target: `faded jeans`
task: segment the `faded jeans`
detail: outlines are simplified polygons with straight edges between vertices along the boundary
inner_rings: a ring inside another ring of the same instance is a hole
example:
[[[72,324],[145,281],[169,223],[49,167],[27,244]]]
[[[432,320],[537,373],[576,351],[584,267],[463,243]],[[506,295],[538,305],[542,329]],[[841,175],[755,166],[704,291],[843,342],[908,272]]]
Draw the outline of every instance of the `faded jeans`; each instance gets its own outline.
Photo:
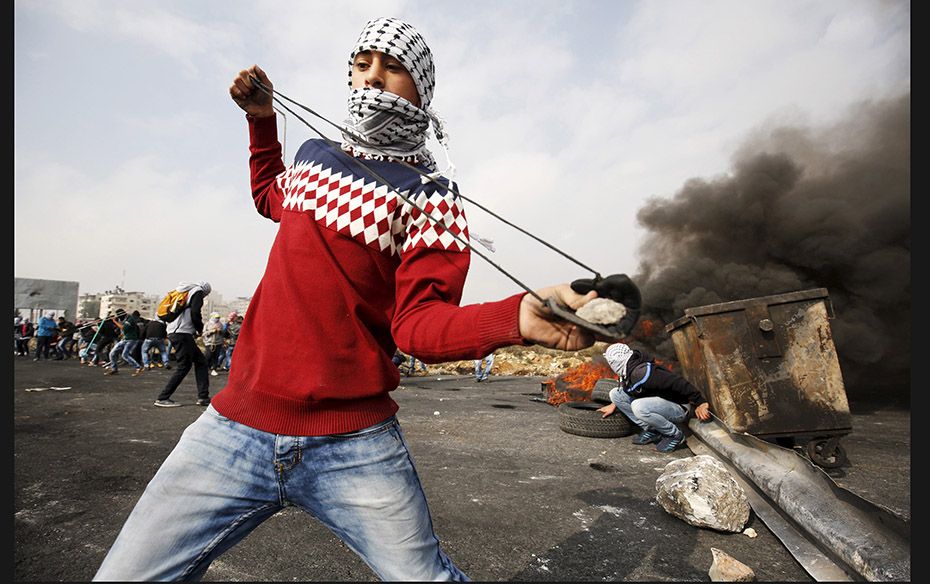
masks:
[[[228,370],[231,366],[231,361],[235,346],[234,344],[230,345],[227,345],[224,362],[221,365]]]
[[[644,430],[654,429],[665,436],[671,436],[677,434],[678,429],[676,425],[685,421],[689,412],[689,407],[678,404],[660,397],[651,396],[632,399],[627,393],[619,388],[612,388],[608,394],[611,400],[623,414]]]
[[[483,358],[475,361],[475,372],[474,370],[475,379],[479,380],[483,380],[487,379],[493,366],[494,360],[494,353],[492,353]]]
[[[151,362],[151,358],[149,352],[152,348],[157,348],[163,365],[168,365],[169,361],[169,353],[166,347],[165,338],[148,338],[143,341],[143,343],[141,351],[143,363],[143,367],[148,368]]]
[[[142,365],[137,362],[131,354],[141,341],[137,340],[131,340],[123,339],[118,342],[111,350],[109,355],[111,371],[118,371],[118,362],[120,357],[136,369],[141,369]]]
[[[71,348],[74,343],[74,338],[67,336],[61,339],[56,346],[58,353],[61,358],[70,358],[71,354]]]
[[[264,432],[238,423],[219,414],[211,405],[183,433],[179,442],[147,486],[93,580],[200,580],[212,562],[285,506],[295,506],[314,516],[356,552],[382,580],[469,580],[441,550],[432,525],[427,502],[398,422],[394,417],[363,430],[347,434],[310,437],[288,436]]]

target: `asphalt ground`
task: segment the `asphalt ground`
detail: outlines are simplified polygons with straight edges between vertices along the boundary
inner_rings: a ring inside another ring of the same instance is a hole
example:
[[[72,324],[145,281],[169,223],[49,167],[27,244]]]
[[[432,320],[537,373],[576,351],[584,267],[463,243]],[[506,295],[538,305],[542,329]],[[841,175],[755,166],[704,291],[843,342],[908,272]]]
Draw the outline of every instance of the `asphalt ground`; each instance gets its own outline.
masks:
[[[491,377],[489,382],[476,383],[470,376],[407,377],[393,394],[401,408],[398,414],[431,507],[435,529],[447,554],[473,579],[481,581],[707,581],[714,546],[753,568],[758,581],[814,581],[754,513],[747,525],[759,533],[756,538],[694,527],[665,512],[655,501],[655,482],[669,461],[693,455],[687,447],[667,455],[630,443],[631,438],[587,438],[560,431],[558,409],[532,399],[541,397],[541,377]],[[185,407],[166,409],[151,405],[171,372],[157,369],[134,379],[126,367],[116,376],[104,376],[102,369],[79,366],[75,361],[33,362],[31,358],[13,358],[14,543],[12,581],[87,581],[92,577],[144,487],[176,443],[185,427],[199,416],[192,372],[173,396]],[[272,517],[209,568],[206,581],[376,581],[371,570],[333,535],[303,512],[290,508]],[[842,439],[850,465],[830,472],[838,484],[910,520],[910,410],[851,400],[853,431]],[[211,395],[223,387],[226,377],[211,377]]]

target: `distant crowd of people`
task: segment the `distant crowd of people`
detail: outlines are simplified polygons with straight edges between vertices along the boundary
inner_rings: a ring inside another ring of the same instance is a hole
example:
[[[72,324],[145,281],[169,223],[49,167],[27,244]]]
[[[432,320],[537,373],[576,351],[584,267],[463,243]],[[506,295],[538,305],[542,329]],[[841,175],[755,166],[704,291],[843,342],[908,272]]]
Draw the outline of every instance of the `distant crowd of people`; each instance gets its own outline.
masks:
[[[126,364],[133,369],[132,376],[138,376],[148,369],[162,368],[172,370],[171,361],[175,360],[175,349],[168,337],[166,323],[157,318],[145,319],[137,310],[130,313],[119,309],[102,319],[80,319],[73,323],[64,316],[54,317],[54,312],[46,312],[36,323],[14,314],[13,332],[14,356],[33,357],[33,361],[77,359],[81,365],[104,368],[104,375],[117,375],[121,365]],[[233,310],[223,321],[219,312],[212,312],[200,338],[211,376],[229,370],[234,350],[244,318]]]

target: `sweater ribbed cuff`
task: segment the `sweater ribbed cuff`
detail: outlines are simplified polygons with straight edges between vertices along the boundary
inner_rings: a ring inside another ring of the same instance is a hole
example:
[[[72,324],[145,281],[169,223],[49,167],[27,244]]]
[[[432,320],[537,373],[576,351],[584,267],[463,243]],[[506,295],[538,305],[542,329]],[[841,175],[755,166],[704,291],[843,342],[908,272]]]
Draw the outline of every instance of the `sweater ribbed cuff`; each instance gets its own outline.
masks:
[[[520,303],[527,292],[522,292],[497,302],[484,304],[477,320],[477,327],[480,339],[487,339],[482,346],[482,353],[486,355],[501,347],[516,345],[528,345],[532,344],[523,339],[519,331],[519,315]]]
[[[276,116],[258,118],[247,114],[246,117],[249,126],[250,144],[253,146],[265,147],[274,145],[277,141],[277,137]]]

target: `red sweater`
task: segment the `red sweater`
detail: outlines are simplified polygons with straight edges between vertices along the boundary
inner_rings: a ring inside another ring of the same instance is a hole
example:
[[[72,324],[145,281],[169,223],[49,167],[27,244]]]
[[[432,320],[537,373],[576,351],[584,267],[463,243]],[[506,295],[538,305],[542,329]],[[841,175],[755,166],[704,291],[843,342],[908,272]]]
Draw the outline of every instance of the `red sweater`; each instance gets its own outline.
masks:
[[[301,146],[292,165],[285,170],[274,117],[255,119],[248,116],[250,132],[250,164],[253,201],[260,214],[280,224],[264,274],[252,298],[239,337],[227,385],[211,400],[215,409],[224,416],[260,430],[287,435],[322,435],[355,431],[385,420],[399,409],[389,394],[399,383],[399,372],[391,360],[396,347],[428,363],[480,358],[498,348],[524,342],[517,327],[521,293],[496,302],[459,306],[470,258],[469,250],[453,233],[467,241],[468,233],[461,198],[431,184],[422,185],[418,174],[400,164],[373,160],[364,161],[401,193],[438,220],[436,224],[376,180],[350,156],[327,145],[324,140],[309,140]]]

